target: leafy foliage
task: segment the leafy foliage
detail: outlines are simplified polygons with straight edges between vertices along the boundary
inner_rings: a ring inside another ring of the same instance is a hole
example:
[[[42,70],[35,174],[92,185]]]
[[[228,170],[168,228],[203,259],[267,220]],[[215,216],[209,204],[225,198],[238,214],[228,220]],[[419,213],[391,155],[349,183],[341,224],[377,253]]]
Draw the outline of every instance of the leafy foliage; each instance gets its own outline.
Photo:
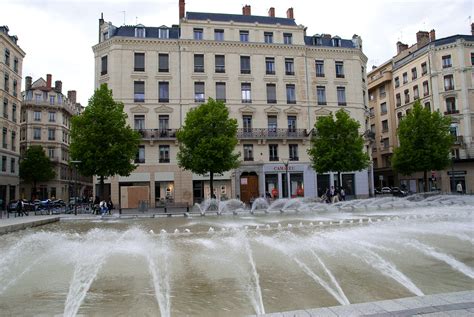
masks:
[[[138,146],[140,142],[140,137],[139,133],[133,130],[126,122],[127,116],[123,111],[123,103],[115,101],[112,96],[112,91],[108,89],[106,84],[102,84],[90,99],[88,105],[82,114],[72,118],[70,154],[71,159],[81,161],[78,165],[79,172],[83,175],[91,176],[96,175],[100,177],[102,184],[104,177],[115,175],[128,176],[137,167],[132,162],[138,150]]]
[[[24,156],[20,162],[19,171],[20,178],[24,181],[28,183],[32,183],[33,187],[32,194],[34,194],[37,182],[47,182],[55,177],[55,173],[52,162],[50,160],[46,155],[42,147],[43,146],[35,145],[27,149]]]
[[[392,158],[392,167],[398,172],[405,175],[409,175],[415,172],[422,171],[425,173],[425,191],[428,184],[426,177],[427,171],[445,169],[450,163],[449,153],[454,140],[449,129],[451,121],[450,118],[442,116],[439,112],[432,112],[422,107],[419,101],[416,101],[411,112],[404,118],[401,121],[398,128],[398,135],[400,146],[394,150],[394,154]]]
[[[211,175],[211,193],[213,192],[212,181],[213,174],[217,173],[221,173],[237,167],[239,163],[239,154],[234,154],[233,152],[237,143],[236,132],[237,134],[237,120],[229,118],[229,112],[224,103],[209,98],[208,102],[197,107],[191,110],[187,113],[184,126],[178,131],[177,136],[179,143],[179,150],[177,157],[179,166],[185,169],[201,175],[208,173]]]
[[[332,115],[318,118],[315,127],[315,132],[311,140],[311,146],[308,150],[311,160],[312,166],[318,173],[335,172],[339,173],[360,170],[368,167],[370,161],[368,154],[364,152],[364,141],[358,130],[360,125],[357,121],[353,119],[342,109],[335,113],[336,121]]]

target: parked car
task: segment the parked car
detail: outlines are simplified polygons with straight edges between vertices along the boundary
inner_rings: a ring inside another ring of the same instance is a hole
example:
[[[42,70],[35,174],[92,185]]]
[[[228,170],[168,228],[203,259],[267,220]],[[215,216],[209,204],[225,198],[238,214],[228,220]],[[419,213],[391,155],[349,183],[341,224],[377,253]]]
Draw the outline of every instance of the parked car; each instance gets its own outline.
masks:
[[[392,193],[392,189],[389,187],[382,187],[381,192],[383,194],[388,194]]]
[[[400,189],[399,187],[393,187],[391,188],[392,194],[393,196],[404,197],[408,195],[408,191]]]

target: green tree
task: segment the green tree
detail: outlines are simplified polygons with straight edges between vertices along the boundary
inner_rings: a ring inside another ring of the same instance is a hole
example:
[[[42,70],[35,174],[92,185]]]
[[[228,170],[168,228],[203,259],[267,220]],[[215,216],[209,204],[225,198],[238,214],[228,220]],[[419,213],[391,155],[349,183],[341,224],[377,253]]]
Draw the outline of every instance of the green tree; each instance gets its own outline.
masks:
[[[400,146],[395,149],[392,159],[392,167],[398,172],[404,175],[409,175],[415,172],[423,171],[424,175],[424,189],[428,192],[428,171],[445,169],[450,163],[449,153],[454,140],[449,130],[451,121],[450,118],[442,116],[438,111],[432,112],[428,109],[422,107],[419,101],[416,101],[411,112],[406,115],[400,122],[397,132]]]
[[[93,96],[89,99],[88,105],[81,114],[72,118],[70,154],[71,160],[80,161],[78,168],[79,172],[83,175],[89,176],[98,175],[100,183],[99,197],[103,199],[104,189],[104,177],[112,176],[117,174],[121,176],[128,176],[137,167],[132,162],[136,155],[140,141],[140,137],[139,133],[133,130],[126,122],[127,116],[123,111],[124,105],[120,102],[116,102],[106,84],[102,84],[99,89],[95,91]]]
[[[55,173],[52,162],[50,160],[46,155],[41,145],[34,145],[27,149],[24,156],[20,162],[19,171],[20,178],[24,181],[28,183],[32,183],[31,199],[33,199],[36,194],[37,182],[47,182],[55,177]]]
[[[179,150],[177,157],[179,166],[185,169],[201,175],[210,174],[210,190],[212,196],[213,194],[213,180],[214,174],[224,172],[237,167],[239,163],[238,159],[240,155],[233,152],[237,143],[236,132],[237,134],[237,120],[229,118],[229,112],[224,103],[209,98],[208,102],[201,105],[189,111],[186,116],[185,121],[185,125],[178,131],[177,136],[179,143]]]
[[[346,172],[365,169],[369,165],[370,161],[368,154],[364,152],[364,139],[359,133],[360,124],[349,116],[342,108],[335,115],[335,121],[333,115],[320,117],[315,124],[314,129],[314,133],[311,139],[311,147],[307,150],[310,156],[313,169],[319,173],[338,172],[338,182],[342,185],[340,176],[341,172]]]

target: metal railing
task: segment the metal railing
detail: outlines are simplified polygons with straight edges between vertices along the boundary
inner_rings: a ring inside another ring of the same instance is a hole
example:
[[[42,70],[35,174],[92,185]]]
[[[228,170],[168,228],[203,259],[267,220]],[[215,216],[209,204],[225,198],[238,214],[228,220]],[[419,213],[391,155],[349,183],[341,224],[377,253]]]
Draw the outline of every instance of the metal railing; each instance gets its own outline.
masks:
[[[239,128],[237,134],[237,138],[240,139],[298,139],[305,138],[309,136],[309,134],[306,129],[290,129],[280,128],[276,129],[260,128],[254,128],[250,129],[246,128]]]
[[[166,139],[176,139],[176,133],[179,129],[136,129],[137,132],[141,135],[143,140]]]

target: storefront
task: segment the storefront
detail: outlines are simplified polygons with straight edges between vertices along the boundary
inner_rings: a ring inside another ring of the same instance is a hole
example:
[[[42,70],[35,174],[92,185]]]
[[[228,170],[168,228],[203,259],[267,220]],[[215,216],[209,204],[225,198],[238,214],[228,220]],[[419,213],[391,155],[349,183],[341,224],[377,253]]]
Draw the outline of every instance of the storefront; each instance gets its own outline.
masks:
[[[315,184],[316,176],[314,172],[308,164],[293,164],[290,162],[286,167],[283,163],[277,164],[267,164],[263,166],[264,177],[263,182],[263,188],[262,192],[264,192],[266,197],[274,199],[292,197],[290,198],[303,197],[315,197]]]

